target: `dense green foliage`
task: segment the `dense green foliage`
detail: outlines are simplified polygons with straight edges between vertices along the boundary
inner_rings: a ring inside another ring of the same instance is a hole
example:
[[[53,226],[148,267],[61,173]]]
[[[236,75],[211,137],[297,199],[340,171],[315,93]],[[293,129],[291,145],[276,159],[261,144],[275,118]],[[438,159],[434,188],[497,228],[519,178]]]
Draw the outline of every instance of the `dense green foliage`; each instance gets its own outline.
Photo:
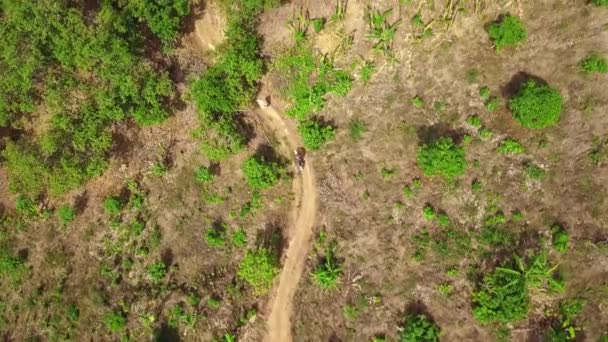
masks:
[[[516,46],[527,38],[526,28],[520,19],[511,15],[505,15],[500,20],[489,25],[488,29],[488,33],[495,46],[496,50],[500,50],[506,47]]]
[[[118,197],[109,196],[104,200],[103,205],[105,211],[110,215],[116,215],[120,213],[123,207],[123,204]]]
[[[507,138],[501,142],[498,148],[498,152],[502,154],[507,154],[514,155],[523,153],[525,150],[522,144],[518,142],[518,141],[511,138]]]
[[[162,122],[169,114],[165,108],[166,102],[175,90],[166,72],[158,71],[142,54],[145,40],[150,38],[139,27],[144,23],[168,45],[176,36],[182,16],[189,12],[186,0],[159,3],[145,0],[120,1],[104,1],[95,18],[87,18],[80,7],[67,0],[51,1],[2,2],[0,9],[4,17],[0,24],[0,68],[4,71],[0,82],[0,126],[20,127],[29,121],[38,120],[37,114],[43,112],[48,123],[41,131],[10,144],[3,153],[8,167],[12,190],[34,196],[48,190],[53,194],[61,194],[102,173],[107,165],[108,154],[113,145],[111,126],[130,117],[142,126]]]
[[[305,147],[312,150],[317,150],[321,148],[325,143],[333,139],[335,135],[334,129],[331,125],[323,123],[315,119],[308,119],[300,122],[297,129],[303,141]]]
[[[250,157],[243,163],[242,170],[245,176],[247,183],[254,189],[267,189],[277,184],[284,172],[283,166],[275,162],[268,162],[263,156],[255,155]]]
[[[278,269],[276,257],[263,247],[255,251],[248,251],[239,266],[238,276],[252,286],[255,293],[260,295],[268,292],[272,285],[274,278],[278,273]]]
[[[596,54],[592,54],[584,59],[580,62],[580,70],[587,74],[598,73],[608,73],[608,63],[605,57]]]
[[[467,166],[467,162],[465,158],[465,149],[454,144],[451,138],[443,137],[430,144],[426,144],[421,147],[418,152],[417,161],[418,165],[426,176],[440,176],[449,180],[464,174]]]
[[[440,331],[439,327],[425,315],[422,314],[418,315],[408,315],[405,320],[403,331],[401,332],[399,341],[404,342],[435,342],[439,341]]]
[[[562,97],[558,91],[546,85],[541,84],[533,80],[529,80],[521,86],[519,91],[509,102],[509,106],[514,116],[521,125],[527,128],[539,129],[548,127],[554,125],[559,121],[563,108],[563,101]]]

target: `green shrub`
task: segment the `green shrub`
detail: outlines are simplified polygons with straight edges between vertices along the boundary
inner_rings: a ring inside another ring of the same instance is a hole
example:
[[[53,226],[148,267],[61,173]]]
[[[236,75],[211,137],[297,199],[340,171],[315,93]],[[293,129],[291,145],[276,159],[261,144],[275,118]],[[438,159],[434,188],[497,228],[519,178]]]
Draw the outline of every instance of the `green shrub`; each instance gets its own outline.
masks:
[[[425,103],[423,99],[418,96],[414,96],[410,101],[410,102],[413,106],[417,108],[421,108],[425,106]]]
[[[168,2],[161,2],[149,0],[137,0],[127,2],[127,8],[133,16],[138,18],[146,23],[152,33],[160,39],[164,47],[169,48],[173,44],[177,37],[181,24],[181,18],[189,14],[190,12],[188,0],[176,0]]]
[[[167,168],[163,163],[159,162],[156,162],[152,167],[151,172],[154,176],[159,177],[163,177],[167,172]]]
[[[258,295],[266,294],[272,286],[274,278],[278,273],[277,261],[275,256],[270,253],[266,248],[260,248],[255,251],[248,251],[241,262],[237,273],[239,277],[253,287],[254,292]]]
[[[561,226],[556,224],[552,226],[551,230],[552,232],[552,245],[554,249],[561,253],[566,252],[570,240],[569,233]]]
[[[327,290],[336,289],[338,286],[339,279],[342,274],[342,270],[336,259],[334,255],[335,251],[335,246],[331,246],[326,249],[326,254],[323,258],[322,262],[318,264],[312,273],[312,279],[314,283],[322,289]]]
[[[524,148],[518,141],[510,138],[506,138],[508,139],[503,140],[499,146],[498,148],[498,152],[503,154],[507,154],[514,155],[523,153],[525,149]]]
[[[481,99],[485,102],[490,99],[491,95],[491,91],[490,91],[489,87],[485,86],[479,89],[481,90],[479,92]]]
[[[509,102],[509,106],[516,120],[523,126],[527,128],[537,129],[544,128],[554,125],[559,121],[563,108],[563,102],[562,97],[558,91],[552,88],[547,85],[543,85],[533,80],[529,80],[521,86],[519,91]]]
[[[420,314],[418,315],[408,315],[405,319],[403,330],[400,334],[400,342],[435,342],[439,341],[440,333],[441,332],[439,327],[425,315]]]
[[[216,248],[221,248],[225,245],[226,235],[226,230],[224,224],[219,224],[207,229],[205,233],[205,240],[207,244],[211,247]]]
[[[123,204],[119,198],[112,196],[110,196],[105,199],[103,203],[103,207],[106,212],[107,213],[112,216],[119,214],[123,208]]]
[[[492,113],[496,111],[500,105],[500,104],[499,100],[495,97],[490,97],[485,103],[486,110],[490,113]]]
[[[497,51],[507,47],[515,46],[524,41],[527,37],[526,29],[522,21],[517,17],[510,15],[504,15],[500,20],[489,25],[488,29],[488,33]]]
[[[458,146],[454,144],[451,138],[442,137],[435,142],[421,147],[418,152],[417,161],[418,165],[426,176],[440,176],[448,180],[463,175],[466,169],[467,165],[464,148]]]
[[[423,209],[423,216],[428,220],[432,220],[435,218],[436,214],[434,209],[430,206],[425,206]]]
[[[467,123],[473,127],[478,129],[482,127],[482,123],[481,119],[477,116],[474,115],[467,118]]]
[[[579,66],[582,72],[586,74],[597,73],[608,73],[608,63],[605,57],[598,55],[594,54],[587,57],[581,61]]]
[[[105,315],[103,319],[107,329],[111,332],[115,333],[123,331],[126,327],[126,318],[123,313],[119,312],[112,312]]]
[[[349,129],[350,137],[355,141],[361,140],[362,137],[366,130],[366,126],[364,122],[358,119],[355,119],[350,121],[349,125]]]
[[[13,256],[3,249],[0,249],[0,273],[1,279],[8,279],[12,285],[16,285],[20,284],[23,279],[28,273],[28,269],[24,261],[21,259]]]
[[[592,3],[596,6],[608,6],[608,0],[591,0]]]
[[[247,236],[245,231],[241,228],[233,232],[231,238],[232,244],[236,247],[240,248],[245,246],[247,243]]]
[[[254,155],[245,160],[242,166],[242,170],[249,186],[254,189],[267,189],[277,184],[284,172],[284,167],[276,163],[266,161],[262,156]]]
[[[204,166],[200,166],[202,167],[197,168],[195,172],[195,177],[198,182],[205,183],[209,183],[213,181],[215,177],[215,175],[211,172],[209,168]]]
[[[76,212],[75,211],[71,206],[67,205],[63,205],[59,207],[57,212],[60,219],[64,224],[66,224],[74,220],[76,216]]]
[[[158,261],[153,263],[147,267],[147,273],[150,278],[153,282],[158,283],[162,281],[165,277],[167,272],[167,268],[165,264],[160,261]]]
[[[334,138],[335,134],[334,129],[331,125],[322,123],[316,120],[304,120],[299,123],[297,128],[298,132],[302,138],[305,147],[312,150],[316,150],[320,149],[323,145]]]
[[[16,210],[19,215],[26,218],[32,218],[38,215],[38,211],[33,201],[29,198],[25,196],[21,195],[17,198],[16,203]]]
[[[437,215],[437,221],[440,226],[445,227],[449,226],[450,222],[449,216],[447,214],[443,213]]]
[[[371,62],[367,62],[361,67],[360,74],[360,79],[363,84],[367,84],[371,78],[371,77],[375,70],[375,65]]]
[[[539,166],[532,164],[527,164],[524,171],[527,176],[531,179],[538,180],[538,181],[543,180],[546,176],[546,171],[539,167]]]

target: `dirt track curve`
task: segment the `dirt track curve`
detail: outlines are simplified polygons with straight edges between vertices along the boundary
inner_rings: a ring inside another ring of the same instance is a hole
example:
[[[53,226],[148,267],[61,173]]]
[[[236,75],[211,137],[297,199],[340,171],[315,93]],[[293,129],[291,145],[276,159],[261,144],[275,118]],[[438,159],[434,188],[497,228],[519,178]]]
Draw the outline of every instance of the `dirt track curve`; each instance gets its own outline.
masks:
[[[292,341],[291,328],[292,301],[304,268],[307,254],[310,244],[317,207],[317,198],[314,174],[310,164],[310,158],[307,158],[306,165],[300,177],[296,177],[294,181],[294,192],[296,196],[296,202],[290,220],[288,235],[288,246],[283,257],[285,261],[280,275],[278,285],[273,293],[270,304],[271,309],[268,320],[265,341],[275,342],[285,342]],[[269,106],[258,111],[266,127],[270,128],[284,149],[292,153],[298,145],[298,137],[273,107]]]

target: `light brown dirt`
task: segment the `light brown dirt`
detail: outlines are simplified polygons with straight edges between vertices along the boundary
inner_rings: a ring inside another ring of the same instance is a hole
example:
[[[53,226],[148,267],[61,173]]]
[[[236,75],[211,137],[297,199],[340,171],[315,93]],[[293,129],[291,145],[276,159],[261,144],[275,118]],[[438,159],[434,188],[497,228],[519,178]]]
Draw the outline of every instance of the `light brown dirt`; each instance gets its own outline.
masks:
[[[306,256],[309,249],[317,207],[317,198],[314,173],[311,167],[311,161],[308,157],[306,166],[294,183],[294,192],[296,196],[296,202],[291,218],[290,230],[287,232],[289,241],[287,249],[284,255],[284,264],[279,278],[279,282],[269,306],[270,310],[268,321],[266,341],[292,341],[291,326],[292,301],[305,265]],[[299,144],[297,136],[293,130],[273,107],[271,106],[262,109],[258,112],[267,126],[273,130],[283,149],[293,151]]]

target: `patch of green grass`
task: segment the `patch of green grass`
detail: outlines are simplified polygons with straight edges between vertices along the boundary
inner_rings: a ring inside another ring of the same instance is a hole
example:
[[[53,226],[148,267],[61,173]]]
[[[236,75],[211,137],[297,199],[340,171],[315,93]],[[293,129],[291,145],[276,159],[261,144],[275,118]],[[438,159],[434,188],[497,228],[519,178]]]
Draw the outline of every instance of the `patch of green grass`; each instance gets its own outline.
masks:
[[[495,97],[490,97],[485,103],[486,110],[490,113],[492,113],[496,111],[499,107],[500,105],[500,101]]]
[[[515,155],[524,153],[525,150],[523,146],[518,141],[511,138],[506,138],[508,139],[503,140],[499,146],[498,148],[498,152],[502,154]]]
[[[110,196],[105,199],[103,203],[103,207],[106,212],[107,213],[112,216],[118,215],[121,211],[123,208],[123,204],[119,198],[111,196]]]
[[[159,177],[163,177],[167,172],[167,168],[165,164],[160,162],[156,162],[152,167],[151,172],[154,176]]]
[[[207,300],[207,306],[213,309],[218,309],[220,308],[222,304],[222,300],[221,299],[212,297]]]
[[[421,15],[420,12],[418,12],[412,17],[410,21],[412,25],[417,26],[424,27],[425,25],[424,20],[423,20]]]
[[[278,263],[275,256],[270,253],[266,248],[260,248],[253,251],[248,251],[241,262],[237,273],[239,277],[249,284],[253,288],[255,295],[262,295],[267,293],[272,286],[275,277],[278,273]]]
[[[437,223],[442,227],[446,227],[450,225],[450,220],[448,215],[444,213],[441,213],[437,215]]]
[[[490,99],[491,95],[491,91],[490,91],[489,87],[485,86],[481,88],[480,89],[479,93],[481,98],[484,102]]]
[[[534,129],[540,129],[556,125],[560,118],[563,110],[563,101],[562,97],[558,91],[546,85],[541,84],[533,80],[529,80],[521,86],[519,91],[509,102],[509,107],[517,121],[524,127]]]
[[[443,296],[445,297],[449,297],[453,292],[454,288],[453,284],[449,283],[441,283],[436,286],[437,291]]]
[[[586,74],[599,73],[608,73],[608,63],[605,57],[597,54],[593,54],[588,56],[580,62],[579,67],[582,72]]]
[[[396,169],[394,168],[388,167],[387,165],[383,165],[380,170],[380,173],[383,179],[387,180],[392,178],[394,177],[396,173]]]
[[[360,74],[359,78],[360,80],[363,84],[367,84],[371,78],[371,77],[375,71],[375,65],[371,62],[365,62],[362,66],[360,70]]]
[[[598,7],[603,6],[608,6],[608,0],[591,0],[591,3]]]
[[[8,279],[12,285],[17,285],[21,283],[28,273],[28,269],[25,263],[21,258],[15,257],[11,255],[5,249],[0,249],[0,276],[4,279]]]
[[[478,193],[482,190],[483,187],[481,181],[477,180],[474,180],[471,184],[471,188],[473,192]]]
[[[474,68],[473,68],[466,70],[466,78],[467,82],[471,84],[477,82],[481,73],[478,69]]]
[[[465,158],[465,149],[454,144],[451,138],[447,137],[442,137],[433,143],[424,145],[418,150],[417,163],[426,176],[440,176],[447,180],[451,180],[464,174],[467,166],[467,162]]]
[[[38,216],[38,211],[33,201],[28,197],[20,194],[16,201],[16,211],[21,217],[28,218],[32,218]]]
[[[204,237],[207,244],[211,247],[216,248],[221,248],[225,246],[226,240],[226,229],[224,224],[215,224],[214,226],[207,229]]]
[[[428,342],[438,342],[440,338],[441,330],[438,325],[433,322],[430,318],[422,314],[417,315],[410,315],[406,316],[404,325],[399,337],[399,342],[419,342],[423,341]]]
[[[354,141],[358,141],[362,139],[363,135],[366,131],[366,126],[364,122],[362,120],[358,119],[354,119],[349,122],[349,132],[350,136]]]
[[[527,36],[527,31],[522,21],[516,17],[508,14],[503,16],[496,22],[489,25],[488,30],[489,35],[494,44],[495,49],[498,51],[506,47],[511,47],[516,46],[526,40]]]
[[[482,127],[479,131],[479,134],[482,139],[488,139],[492,137],[494,133],[493,132],[492,130],[486,127]]]

